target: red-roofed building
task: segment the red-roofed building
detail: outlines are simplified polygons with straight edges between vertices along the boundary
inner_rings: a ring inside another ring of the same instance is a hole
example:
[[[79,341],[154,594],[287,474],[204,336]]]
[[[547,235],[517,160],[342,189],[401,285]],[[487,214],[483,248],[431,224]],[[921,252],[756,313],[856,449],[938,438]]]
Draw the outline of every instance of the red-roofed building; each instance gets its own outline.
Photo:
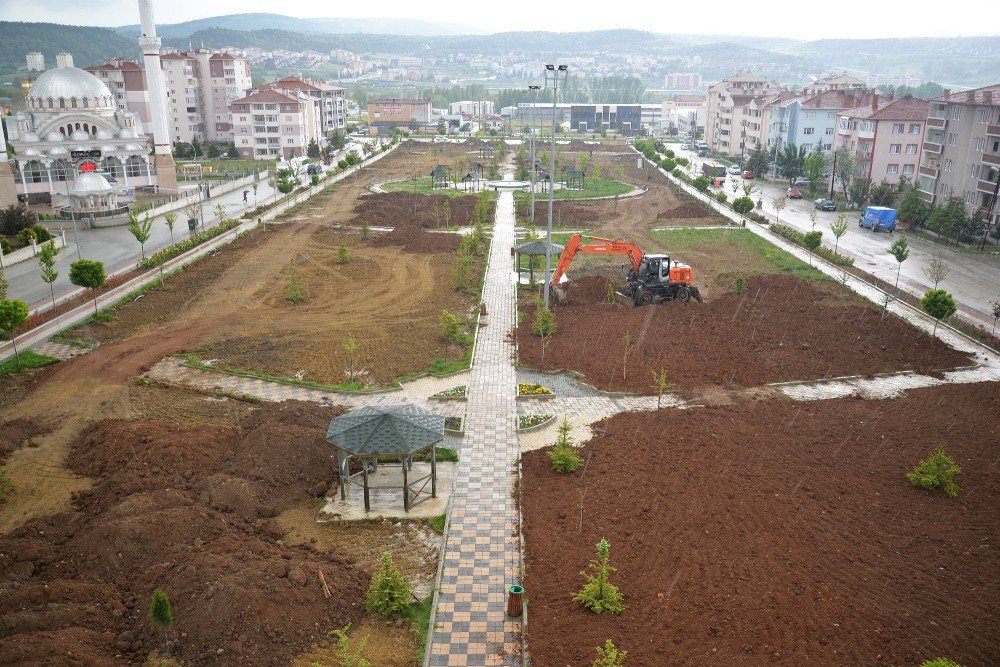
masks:
[[[764,78],[748,73],[740,73],[726,78],[709,88],[706,103],[706,117],[705,140],[711,150],[733,156],[747,153],[759,144],[763,146],[767,144],[769,125],[769,105],[781,95],[782,89]]]
[[[991,225],[1000,224],[1000,202],[991,207],[996,196],[1000,177],[1000,83],[959,93],[945,91],[944,95],[930,100],[925,133],[923,137],[923,156],[919,170],[918,187],[927,202],[941,205],[951,194],[962,198],[969,214],[989,213],[992,207]]]
[[[266,159],[304,157],[311,140],[321,143],[322,135],[319,100],[311,97],[304,92],[281,92],[269,89],[251,91],[247,96],[234,100],[230,108],[233,125],[233,141],[242,159]]]
[[[256,90],[272,89],[289,94],[301,92],[319,101],[322,127],[322,133],[326,136],[335,130],[345,130],[347,122],[347,107],[346,92],[343,88],[294,76],[288,76],[258,87]]]
[[[83,68],[97,77],[107,85],[115,97],[115,102],[119,109],[136,113],[140,118],[142,126],[147,133],[152,133],[152,128],[150,114],[150,103],[144,67],[135,61],[123,59],[119,57],[112,57],[105,61],[102,65]]]
[[[854,156],[857,161],[857,175],[877,183],[883,180],[895,184],[904,176],[912,182],[916,177],[916,172],[921,159],[921,145],[929,105],[927,101],[908,96],[898,99],[873,95],[868,104],[843,111],[838,119],[835,148],[846,147]]]

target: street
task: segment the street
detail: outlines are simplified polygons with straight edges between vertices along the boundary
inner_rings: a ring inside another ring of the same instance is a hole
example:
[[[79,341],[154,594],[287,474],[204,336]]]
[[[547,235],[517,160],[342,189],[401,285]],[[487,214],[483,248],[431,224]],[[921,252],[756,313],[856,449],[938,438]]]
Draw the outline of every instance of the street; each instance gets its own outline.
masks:
[[[938,287],[953,293],[961,315],[989,329],[993,323],[991,301],[1000,300],[1000,254],[972,252],[909,236],[910,256],[903,262],[899,275],[899,287],[919,296],[934,286],[922,272],[936,253],[941,257],[951,271]],[[857,267],[891,284],[895,284],[898,265],[894,257],[887,252],[889,245],[901,234],[876,233],[858,226],[859,212],[847,212],[848,231],[839,241],[838,252],[853,258]],[[803,187],[803,199],[790,199],[780,213],[779,222],[806,233],[814,228],[808,214],[815,206]],[[752,182],[763,194],[763,212],[773,219],[777,213],[773,206],[774,200],[785,195],[787,181],[770,182],[755,178]],[[823,231],[823,244],[832,249],[836,241],[829,226],[837,221],[839,213],[817,211],[815,229]],[[701,174],[701,165],[707,158],[698,158],[694,152],[668,144],[676,153],[696,163],[696,173]],[[728,181],[722,188],[732,201],[733,195]],[[745,181],[739,176],[727,176],[731,180]],[[751,198],[757,199],[756,191]]]

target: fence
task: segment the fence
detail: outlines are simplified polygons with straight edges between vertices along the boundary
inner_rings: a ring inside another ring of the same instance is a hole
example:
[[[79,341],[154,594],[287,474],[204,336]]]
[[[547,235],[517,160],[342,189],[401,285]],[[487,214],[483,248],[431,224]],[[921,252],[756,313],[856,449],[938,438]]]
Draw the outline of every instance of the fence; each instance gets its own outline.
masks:
[[[0,253],[0,269],[6,268],[12,265],[35,257],[40,251],[40,246],[33,240],[30,245],[9,253],[5,254]],[[55,245],[56,249],[60,249],[66,246],[65,237],[65,232],[53,236],[52,241]]]

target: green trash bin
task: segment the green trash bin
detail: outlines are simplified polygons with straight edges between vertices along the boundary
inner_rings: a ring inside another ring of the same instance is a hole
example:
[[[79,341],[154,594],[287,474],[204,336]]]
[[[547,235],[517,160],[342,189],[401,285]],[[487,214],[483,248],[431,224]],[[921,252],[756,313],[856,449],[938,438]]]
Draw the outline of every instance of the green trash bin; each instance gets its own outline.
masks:
[[[188,222],[188,227],[190,232],[194,232],[197,227],[199,221],[195,218],[189,218],[187,222]]]

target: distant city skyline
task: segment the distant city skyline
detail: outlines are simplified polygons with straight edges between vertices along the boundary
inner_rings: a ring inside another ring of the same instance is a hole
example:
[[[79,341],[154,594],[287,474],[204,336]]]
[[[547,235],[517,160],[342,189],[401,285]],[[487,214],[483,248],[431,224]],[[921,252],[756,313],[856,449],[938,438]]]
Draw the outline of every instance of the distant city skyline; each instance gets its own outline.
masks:
[[[871,39],[875,38],[985,36],[997,34],[986,30],[994,23],[969,19],[981,14],[985,5],[979,0],[953,0],[946,11],[935,15],[931,26],[923,12],[902,10],[897,4],[862,0],[844,0],[829,7],[830,16],[820,19],[803,17],[802,12],[788,11],[786,3],[768,2],[750,5],[732,0],[718,0],[708,13],[702,5],[650,3],[633,14],[615,17],[595,12],[567,12],[564,5],[550,5],[524,0],[509,0],[492,8],[502,7],[502,11],[483,12],[475,5],[468,14],[415,14],[414,3],[400,0],[385,0],[378,6],[383,16],[373,16],[372,7],[364,4],[327,5],[327,12],[317,12],[317,4],[299,0],[276,5],[268,0],[173,0],[153,3],[158,24],[170,24],[222,15],[248,13],[274,13],[298,18],[393,19],[468,26],[481,33],[532,30],[567,32],[623,28],[631,28],[661,33],[730,35],[780,37],[805,40],[822,39]],[[7,20],[113,27],[138,23],[137,3],[133,0],[91,0],[82,12],[80,3],[70,0],[0,0],[0,18]],[[716,17],[737,17],[738,25],[721,24]],[[893,33],[885,34],[886,27],[891,27]],[[837,22],[837,17],[851,18]]]

